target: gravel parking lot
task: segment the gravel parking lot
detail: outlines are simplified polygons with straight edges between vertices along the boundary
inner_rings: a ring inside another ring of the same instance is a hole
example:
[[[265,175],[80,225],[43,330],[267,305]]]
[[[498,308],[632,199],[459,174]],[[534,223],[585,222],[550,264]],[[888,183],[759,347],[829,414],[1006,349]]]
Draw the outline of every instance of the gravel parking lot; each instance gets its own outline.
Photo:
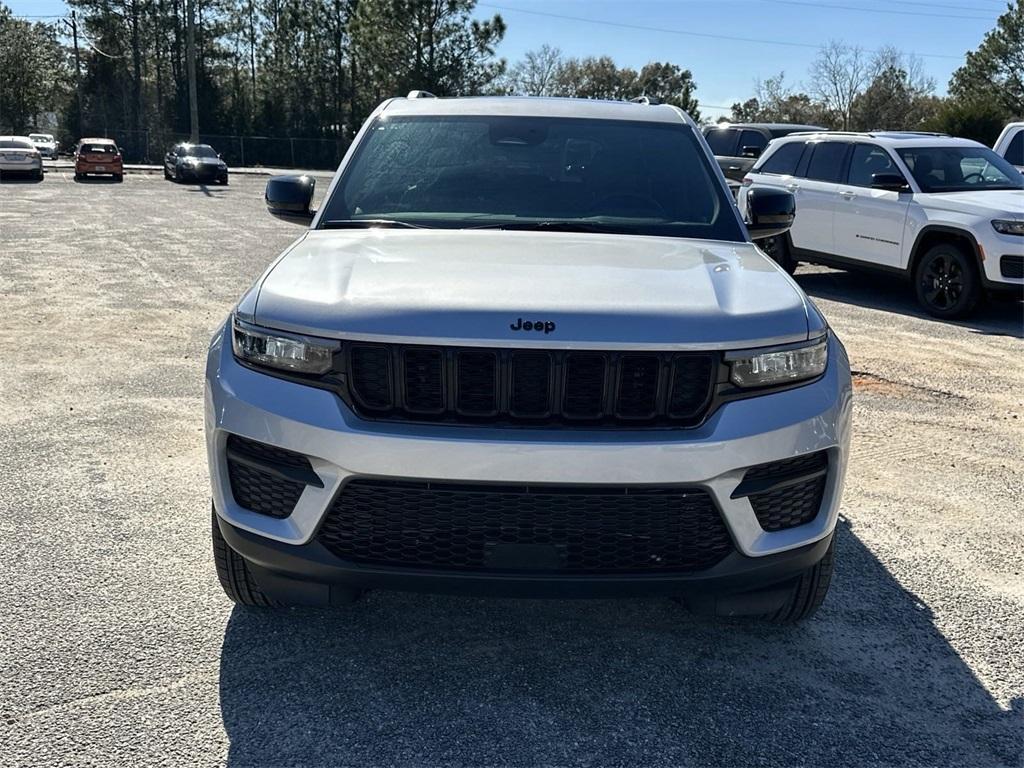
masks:
[[[908,291],[893,281],[804,266],[797,275],[848,346],[857,381],[854,446],[839,531],[838,574],[822,612],[798,629],[722,623],[690,617],[671,601],[494,601],[375,592],[346,610],[266,612],[233,608],[216,584],[209,542],[209,496],[202,436],[202,365],[207,341],[236,298],[300,230],[263,212],[262,179],[234,177],[229,188],[173,185],[155,174],[75,184],[67,171],[52,170],[43,183],[0,183],[0,512],[0,762],[6,765],[680,765],[1024,765],[1024,347],[1021,303],[993,304],[966,323],[944,323],[921,317]]]

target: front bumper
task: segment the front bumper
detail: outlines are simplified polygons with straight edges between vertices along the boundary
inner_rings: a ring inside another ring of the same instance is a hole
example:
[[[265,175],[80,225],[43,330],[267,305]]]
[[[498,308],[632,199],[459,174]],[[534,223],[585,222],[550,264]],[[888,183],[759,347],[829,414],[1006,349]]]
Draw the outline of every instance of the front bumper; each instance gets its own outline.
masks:
[[[533,594],[540,583],[553,592],[582,590],[585,594],[679,592],[689,584],[703,589],[716,580],[729,589],[763,584],[768,576],[786,578],[822,553],[835,528],[848,451],[852,397],[848,360],[841,344],[832,336],[828,369],[821,379],[800,388],[724,404],[701,426],[693,429],[661,430],[514,429],[370,422],[359,418],[333,393],[272,377],[238,365],[225,327],[213,339],[208,357],[205,395],[207,448],[215,508],[229,544],[270,574],[310,582],[449,591],[452,583],[470,584],[489,593]],[[342,561],[327,552],[314,537],[341,486],[354,477],[512,484],[647,485],[682,485],[703,489],[713,497],[737,551],[707,571],[684,575],[572,577],[547,574],[531,575],[440,573],[419,569],[381,569]],[[233,498],[225,454],[229,433],[306,455],[324,487],[306,486],[290,516],[275,519],[240,507]],[[817,451],[828,451],[830,469],[819,514],[808,523],[772,533],[763,530],[747,498],[731,498],[748,467]]]

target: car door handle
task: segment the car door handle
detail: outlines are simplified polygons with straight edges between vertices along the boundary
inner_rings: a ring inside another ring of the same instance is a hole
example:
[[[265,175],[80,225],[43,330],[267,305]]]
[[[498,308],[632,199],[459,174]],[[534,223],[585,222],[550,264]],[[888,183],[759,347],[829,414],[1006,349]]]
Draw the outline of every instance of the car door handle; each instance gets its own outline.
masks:
[[[853,199],[856,195],[855,191],[849,190],[845,190],[840,192],[840,194],[844,199],[849,200]]]
[[[727,170],[732,171],[737,171],[741,169],[740,166],[733,165],[735,166],[729,166],[728,165]]]
[[[799,190],[801,185],[797,184],[789,184],[785,186],[787,190],[795,192]]]

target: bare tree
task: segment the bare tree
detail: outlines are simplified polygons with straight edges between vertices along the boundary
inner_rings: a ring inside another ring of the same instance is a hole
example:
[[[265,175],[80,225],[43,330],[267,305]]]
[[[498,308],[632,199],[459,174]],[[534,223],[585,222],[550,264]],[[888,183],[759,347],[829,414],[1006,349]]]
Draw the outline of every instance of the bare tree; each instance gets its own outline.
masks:
[[[505,87],[508,93],[515,95],[538,96],[549,96],[556,95],[559,73],[563,65],[563,59],[560,49],[545,44],[537,50],[527,52],[522,60],[512,67],[507,76]]]
[[[855,100],[862,92],[870,80],[872,67],[861,47],[849,46],[838,41],[831,41],[822,48],[809,70],[811,95],[817,98],[832,116],[839,127],[844,130],[850,129],[852,107]]]

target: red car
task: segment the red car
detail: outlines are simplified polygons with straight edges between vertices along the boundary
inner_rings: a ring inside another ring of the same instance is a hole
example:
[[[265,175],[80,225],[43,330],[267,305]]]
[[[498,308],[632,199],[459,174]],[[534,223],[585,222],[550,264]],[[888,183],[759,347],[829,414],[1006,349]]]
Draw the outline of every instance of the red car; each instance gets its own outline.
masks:
[[[75,179],[79,180],[90,174],[112,174],[115,181],[119,182],[123,181],[123,164],[121,152],[113,140],[104,138],[87,138],[81,140],[77,147],[75,159]]]

